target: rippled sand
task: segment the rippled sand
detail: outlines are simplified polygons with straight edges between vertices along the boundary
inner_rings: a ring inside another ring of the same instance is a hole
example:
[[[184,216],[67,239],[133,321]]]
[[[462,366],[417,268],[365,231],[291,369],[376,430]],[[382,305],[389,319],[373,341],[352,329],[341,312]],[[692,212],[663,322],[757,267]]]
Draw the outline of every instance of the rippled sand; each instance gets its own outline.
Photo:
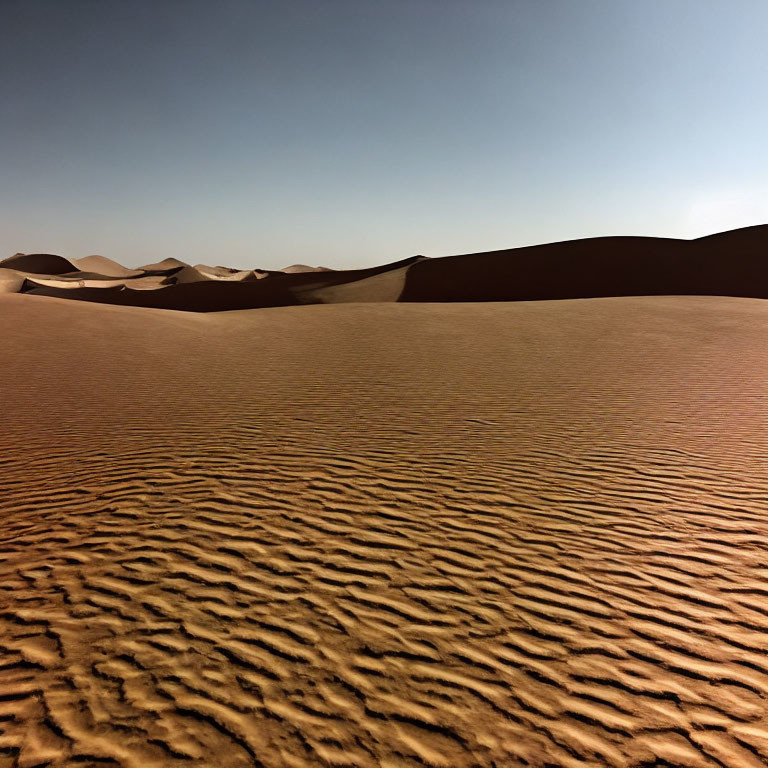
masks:
[[[0,766],[362,766],[708,767],[748,768],[768,765],[768,302],[750,299],[657,297],[490,304],[338,304],[195,315],[6,293],[0,297]]]

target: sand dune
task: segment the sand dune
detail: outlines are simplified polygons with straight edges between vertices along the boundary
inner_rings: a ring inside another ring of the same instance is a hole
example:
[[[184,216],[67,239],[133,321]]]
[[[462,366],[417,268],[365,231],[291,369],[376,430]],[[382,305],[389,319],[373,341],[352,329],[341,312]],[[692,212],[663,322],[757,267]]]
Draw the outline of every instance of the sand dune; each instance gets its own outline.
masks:
[[[19,253],[0,262],[0,268],[11,269],[26,273],[54,275],[77,271],[77,267],[69,261],[60,256],[49,254],[23,254]]]
[[[124,287],[131,290],[154,290],[163,289],[166,285],[166,276],[162,274],[153,275],[144,273],[146,275],[139,277],[130,279],[123,282]]]
[[[25,274],[12,269],[2,268],[0,266],[0,293],[16,293],[21,291],[25,278]]]
[[[640,237],[615,237],[595,238],[506,250],[457,256],[424,261],[409,269],[401,301],[498,301],[555,299],[642,295],[717,295],[768,298],[768,224],[691,241]]]
[[[286,274],[274,271],[261,276],[254,271],[239,280],[206,279],[200,271],[187,265],[175,266],[172,259],[143,269],[146,276],[164,275],[161,286],[157,290],[137,292],[130,289],[138,278],[126,280],[123,286],[113,287],[106,282],[101,286],[91,284],[72,291],[69,286],[45,285],[29,281],[23,289],[25,293],[58,298],[71,298],[91,302],[183,311],[206,312],[286,306],[308,303],[322,303],[334,301],[334,292],[329,290],[336,286],[355,283],[360,292],[353,288],[344,294],[343,301],[391,301],[397,299],[405,278],[404,268],[416,263],[420,256],[366,269]],[[397,273],[393,280],[374,282],[375,291],[365,280],[384,273]]]
[[[768,398],[768,302],[740,298],[656,297],[498,303],[397,303],[345,304],[197,314],[8,294],[0,296],[3,424],[0,434],[0,764],[17,766],[362,766],[701,768],[755,768],[768,764],[768,520]],[[148,293],[206,288],[194,283]]]
[[[204,264],[197,264],[193,267],[201,272],[214,275],[218,277],[226,277],[237,271],[233,268],[222,266],[211,266]]]
[[[230,280],[238,281],[244,279],[252,274],[253,270],[239,270],[231,268],[217,266],[211,267],[201,264],[199,264],[194,267],[205,279]]]
[[[197,282],[202,282],[213,278],[208,277],[195,268],[190,266],[183,266],[171,275],[167,277],[165,283],[170,285]]]
[[[333,271],[326,267],[313,267],[302,264],[294,264],[281,269],[282,272],[290,274],[296,273],[319,272]]]
[[[184,267],[188,267],[189,265],[175,258],[166,258],[158,262],[140,266],[139,269],[148,272],[154,272],[176,270]]]
[[[63,276],[59,279],[49,277],[35,276],[26,278],[28,284],[25,292],[30,292],[37,288],[45,287],[54,288],[60,288],[68,290],[75,290],[79,288],[88,287],[106,288],[120,286],[124,286],[126,281],[125,278],[119,279],[107,279],[102,276],[95,279],[92,277],[84,277],[77,274],[73,276]]]
[[[267,270],[253,269],[255,270],[250,270],[248,275],[247,275],[242,279],[246,282],[258,280],[263,279],[270,276],[273,272]]]
[[[393,302],[398,301],[403,291],[410,264],[392,269],[359,279],[333,284],[310,285],[294,289],[294,293],[301,304],[326,303],[375,302]]]
[[[129,269],[112,260],[100,255],[92,255],[70,261],[79,271],[96,273],[108,277],[121,278],[136,277],[142,275],[142,270]]]
[[[226,267],[190,266],[172,257],[119,275],[121,267],[100,257],[87,257],[74,264],[54,256],[16,256],[0,264],[4,268],[21,272],[31,279],[23,284],[6,279],[3,290],[95,302],[199,312],[221,311],[315,303],[384,302],[453,302],[542,300],[644,295],[717,295],[768,299],[768,225],[736,230],[691,241],[643,237],[614,237],[594,238],[505,250],[429,259],[417,256],[367,269],[339,270],[294,265],[281,271],[253,269],[237,270]],[[50,281],[57,277],[65,281],[85,281],[77,289]],[[123,289],[142,288],[141,294],[130,290],[113,290],[115,279],[124,280]],[[161,283],[148,282],[144,278],[163,276]],[[84,267],[104,272],[85,272]],[[145,280],[140,287],[135,280]]]
[[[174,281],[170,284],[177,284],[193,282],[201,282],[214,280],[217,281],[235,282],[243,280],[252,273],[252,270],[236,270],[221,268],[216,268],[212,269],[201,265],[194,267],[186,266],[175,272],[168,279],[169,282]]]

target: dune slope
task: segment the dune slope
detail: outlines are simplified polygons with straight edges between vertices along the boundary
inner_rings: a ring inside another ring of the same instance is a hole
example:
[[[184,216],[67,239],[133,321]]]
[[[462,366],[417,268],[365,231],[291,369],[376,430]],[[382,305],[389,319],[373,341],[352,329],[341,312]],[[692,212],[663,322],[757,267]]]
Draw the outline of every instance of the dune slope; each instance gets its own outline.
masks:
[[[768,399],[768,303],[752,299],[630,298],[508,304],[345,304],[197,315],[9,294],[0,296],[3,424],[0,447],[0,764],[27,766],[449,766],[622,767],[677,766],[755,768],[768,762],[768,519]]]
[[[81,258],[72,260],[73,265],[81,271],[96,273],[106,277],[123,278],[141,276],[142,270],[131,269],[127,268],[116,262],[100,255],[91,255]]]
[[[26,273],[56,275],[77,271],[77,266],[60,256],[51,254],[23,254],[19,253],[9,258],[0,261],[0,268],[11,269]]]
[[[760,225],[693,240],[684,240],[644,237],[599,237],[497,251],[462,255],[422,261],[409,268],[400,301],[503,301],[564,299],[621,296],[668,295],[702,295],[768,298],[768,225]]]

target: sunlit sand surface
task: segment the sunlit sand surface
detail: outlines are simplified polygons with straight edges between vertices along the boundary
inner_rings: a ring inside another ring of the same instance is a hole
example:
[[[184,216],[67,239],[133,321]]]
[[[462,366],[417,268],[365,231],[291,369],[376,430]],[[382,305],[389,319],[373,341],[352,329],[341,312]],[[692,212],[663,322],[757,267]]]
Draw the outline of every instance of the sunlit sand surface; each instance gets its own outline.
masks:
[[[106,305],[8,293],[0,296],[0,394],[0,766],[256,766],[635,767],[755,768],[768,764],[768,304],[756,298],[664,297],[479,304],[342,304],[200,314]]]

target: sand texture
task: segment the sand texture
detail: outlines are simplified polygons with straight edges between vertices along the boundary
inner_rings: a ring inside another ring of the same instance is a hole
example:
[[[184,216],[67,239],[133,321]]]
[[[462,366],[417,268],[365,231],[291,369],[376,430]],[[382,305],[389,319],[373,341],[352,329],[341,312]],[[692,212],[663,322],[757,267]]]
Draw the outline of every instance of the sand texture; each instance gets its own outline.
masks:
[[[0,297],[0,521],[0,766],[267,767],[345,767],[758,768],[768,762],[768,302],[751,298],[639,297],[505,303],[346,303],[201,314],[4,293]],[[309,284],[325,273],[296,273]]]

